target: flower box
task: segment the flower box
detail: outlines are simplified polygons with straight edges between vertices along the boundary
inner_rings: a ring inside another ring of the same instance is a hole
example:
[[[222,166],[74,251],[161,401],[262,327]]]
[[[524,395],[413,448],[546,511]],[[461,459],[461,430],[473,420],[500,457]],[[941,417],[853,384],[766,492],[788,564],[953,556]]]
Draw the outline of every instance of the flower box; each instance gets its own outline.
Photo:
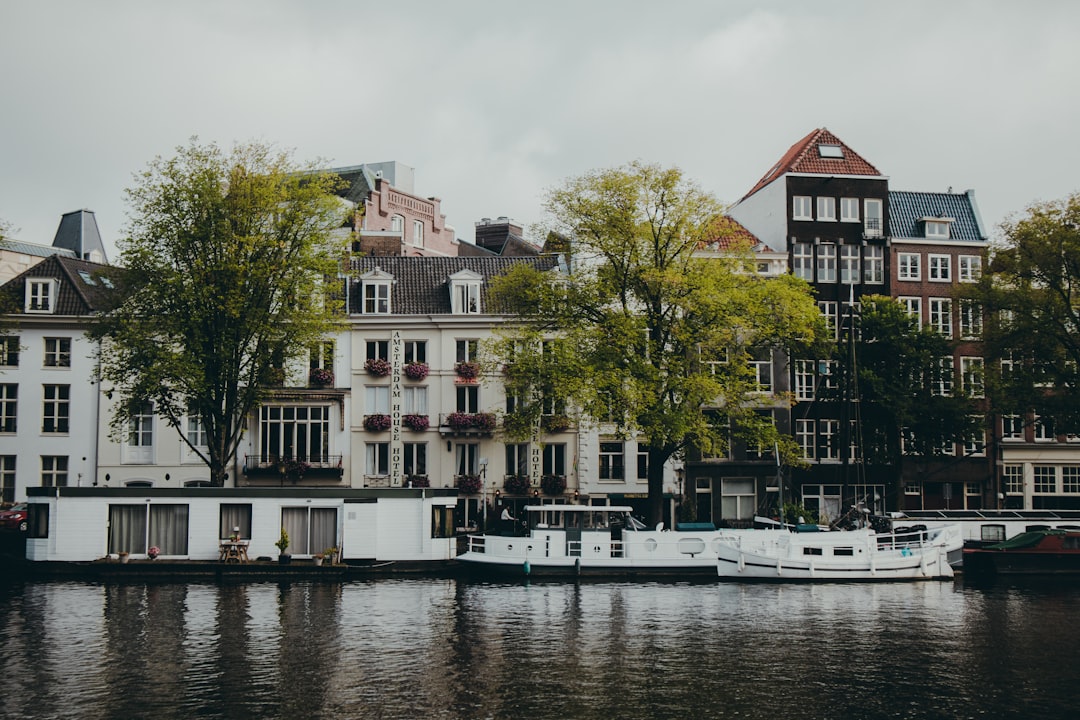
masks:
[[[459,491],[466,495],[470,495],[479,493],[482,487],[481,479],[479,475],[472,474],[470,475],[462,475],[457,478],[457,486]]]
[[[504,479],[504,489],[508,494],[522,495],[527,494],[530,487],[530,481],[528,475],[517,474],[508,476]]]
[[[543,417],[542,423],[546,432],[553,433],[563,432],[569,429],[570,425],[570,419],[565,415],[549,415]]]
[[[492,413],[471,413],[455,412],[449,414],[446,419],[446,423],[451,429],[456,431],[477,430],[484,432],[489,432],[495,429],[497,422],[496,416]]]
[[[333,385],[335,378],[332,372],[323,368],[312,368],[309,374],[309,380],[311,384],[322,387]]]
[[[384,377],[390,374],[391,368],[389,361],[381,358],[374,358],[372,359],[368,359],[365,363],[365,368],[369,374],[380,377]]]
[[[560,495],[566,490],[566,481],[565,477],[561,475],[548,474],[541,477],[541,489],[547,495]]]
[[[430,487],[430,481],[427,475],[420,475],[415,474],[406,476],[406,485],[413,488],[426,488]]]
[[[403,416],[402,421],[405,426],[411,430],[416,431],[422,431],[428,429],[430,422],[428,415],[418,414],[407,414]]]
[[[363,422],[363,426],[367,431],[374,432],[382,432],[390,429],[391,423],[391,419],[389,415],[383,414],[372,414],[364,417]]]
[[[425,379],[428,375],[430,371],[429,367],[427,363],[419,362],[410,362],[404,366],[404,375],[411,380],[418,381]]]
[[[455,367],[455,371],[458,377],[465,379],[475,379],[479,376],[480,372],[479,364],[475,362],[466,361],[464,362],[458,362]]]

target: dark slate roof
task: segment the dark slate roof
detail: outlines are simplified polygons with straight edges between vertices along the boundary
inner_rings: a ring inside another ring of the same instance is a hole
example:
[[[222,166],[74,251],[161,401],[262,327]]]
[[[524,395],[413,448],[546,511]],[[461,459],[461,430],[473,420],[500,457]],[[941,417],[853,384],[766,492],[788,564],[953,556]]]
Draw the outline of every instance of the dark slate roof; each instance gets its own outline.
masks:
[[[748,197],[785,174],[790,173],[833,175],[857,175],[883,177],[876,168],[852,150],[836,136],[824,127],[813,131],[790,147],[784,155],[751,189],[743,198]],[[817,148],[822,145],[840,147],[842,157],[822,157]]]
[[[927,217],[947,217],[955,220],[950,225],[950,240],[984,242],[988,241],[974,198],[974,190],[969,190],[964,193],[943,193],[896,191],[889,191],[889,235],[893,238],[921,238],[926,235],[921,219]]]
[[[116,268],[109,266],[55,254],[10,280],[0,290],[11,295],[16,308],[21,314],[25,295],[25,287],[28,278],[54,278],[59,280],[58,295],[53,316],[82,316],[89,315],[103,308],[111,289],[101,281],[100,277],[116,275]]]
[[[490,279],[505,273],[516,264],[528,264],[542,271],[558,268],[558,258],[552,254],[534,257],[468,257],[464,256],[446,257],[388,256],[354,258],[351,262],[350,313],[361,313],[362,301],[359,277],[377,269],[393,277],[395,281],[391,294],[391,315],[438,315],[451,313],[449,278],[460,271],[469,270],[482,276],[485,281],[481,291],[481,303],[486,315],[492,313],[487,294]]]
[[[84,209],[63,214],[53,241],[53,247],[69,250],[74,253],[76,257],[85,258],[93,251],[97,251],[103,260],[107,259],[94,212]]]
[[[53,255],[62,255],[68,257],[77,257],[75,251],[51,246],[46,246],[25,242],[5,239],[4,250],[15,253],[37,257],[49,257]]]

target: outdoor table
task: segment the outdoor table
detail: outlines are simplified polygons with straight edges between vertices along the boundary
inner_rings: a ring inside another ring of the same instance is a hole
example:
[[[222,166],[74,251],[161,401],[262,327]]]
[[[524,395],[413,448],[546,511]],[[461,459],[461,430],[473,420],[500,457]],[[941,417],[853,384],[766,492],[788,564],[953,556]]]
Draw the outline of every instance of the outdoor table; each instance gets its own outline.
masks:
[[[219,561],[227,563],[231,562],[242,563],[248,563],[248,557],[247,549],[248,545],[248,541],[242,541],[222,540],[220,546]]]

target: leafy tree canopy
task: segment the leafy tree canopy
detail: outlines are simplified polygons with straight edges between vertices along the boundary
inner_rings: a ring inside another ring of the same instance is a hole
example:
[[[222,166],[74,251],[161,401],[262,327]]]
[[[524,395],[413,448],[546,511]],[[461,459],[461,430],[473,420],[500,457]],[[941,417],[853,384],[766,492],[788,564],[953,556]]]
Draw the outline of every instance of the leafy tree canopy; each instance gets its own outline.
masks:
[[[1047,419],[1052,418],[1061,433],[1080,433],[1080,258],[1080,193],[1064,199],[1034,204],[1023,214],[1002,223],[1003,243],[995,249],[989,267],[978,285],[971,287],[966,295],[983,304],[987,319],[984,336],[989,385],[996,411],[1019,414],[1033,411]]]
[[[715,449],[729,441],[728,425],[767,445],[782,441],[756,411],[762,402],[749,359],[774,348],[820,348],[823,326],[808,285],[790,275],[767,279],[755,274],[752,251],[745,245],[709,258],[701,251],[711,244],[730,240],[721,205],[676,169],[635,162],[620,168],[586,173],[549,192],[544,205],[550,231],[570,243],[571,273],[548,274],[520,266],[493,284],[496,301],[526,321],[502,339],[493,352],[506,366],[505,382],[517,405],[508,432],[522,436],[539,427],[541,414],[557,413],[564,407],[580,410],[585,417],[612,424],[618,434],[635,434],[648,450],[650,511],[654,521],[661,519],[663,463],[692,444]]]
[[[122,432],[131,413],[147,402],[188,440],[181,423],[187,417],[200,419],[210,442],[205,459],[214,485],[221,485],[241,437],[244,419],[262,399],[262,388],[279,375],[283,361],[302,354],[331,328],[339,305],[324,280],[336,274],[338,250],[331,241],[331,231],[340,224],[340,210],[331,193],[338,179],[308,166],[295,165],[289,154],[258,143],[238,145],[230,152],[193,140],[172,158],[155,158],[126,193],[131,212],[127,239],[120,244],[122,266],[115,301],[90,334],[105,340],[100,364],[105,386],[122,397],[113,420],[114,431]]]

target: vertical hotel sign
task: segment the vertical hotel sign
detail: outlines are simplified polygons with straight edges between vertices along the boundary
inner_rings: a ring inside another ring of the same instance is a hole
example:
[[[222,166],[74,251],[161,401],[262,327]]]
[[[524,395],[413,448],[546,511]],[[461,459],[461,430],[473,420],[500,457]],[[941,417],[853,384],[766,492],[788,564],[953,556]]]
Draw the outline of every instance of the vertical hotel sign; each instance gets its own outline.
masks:
[[[402,410],[402,381],[404,349],[400,331],[395,329],[392,334],[390,346],[391,364],[391,378],[390,395],[391,437],[389,450],[390,472],[390,487],[402,487],[404,478],[403,467]]]

